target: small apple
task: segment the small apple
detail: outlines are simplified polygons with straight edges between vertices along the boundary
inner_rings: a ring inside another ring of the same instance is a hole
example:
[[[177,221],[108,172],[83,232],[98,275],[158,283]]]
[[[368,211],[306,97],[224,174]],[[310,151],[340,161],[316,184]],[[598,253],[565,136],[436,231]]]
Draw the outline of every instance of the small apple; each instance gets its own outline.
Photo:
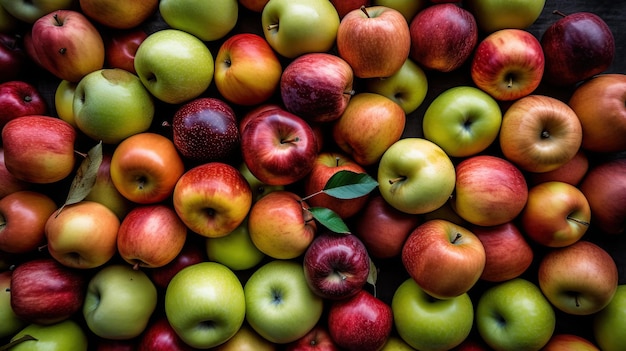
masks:
[[[158,8],[159,0],[146,0],[138,2],[134,1],[114,0],[79,0],[79,5],[82,12],[90,19],[106,27],[116,29],[129,29],[137,27],[152,16]]]
[[[330,0],[337,12],[341,20],[348,12],[358,9],[362,6],[369,6],[372,0]]]
[[[8,81],[0,84],[0,128],[4,127],[7,122],[19,116],[34,115],[45,115],[47,111],[47,107],[46,102],[42,95],[36,86],[28,82],[19,80],[17,81]]]
[[[302,337],[292,342],[285,345],[285,351],[339,351],[339,347],[332,339],[328,330],[327,326],[321,323],[316,324],[309,332]]]
[[[112,68],[117,68],[125,70],[136,75],[137,73],[134,66],[134,61],[137,50],[140,44],[146,39],[148,35],[146,31],[140,28],[114,31],[105,40],[105,64]]]
[[[428,78],[425,72],[416,62],[409,58],[405,62],[399,70],[391,76],[380,78],[373,78],[366,81],[367,91],[385,96],[400,105],[407,115],[412,113],[420,107],[424,101],[426,97],[428,89]]]
[[[80,323],[72,319],[67,319],[60,322],[49,325],[45,325],[34,323],[30,324],[11,337],[11,342],[16,342],[18,343],[10,348],[13,351],[59,351],[63,350],[84,351],[88,351],[89,340],[88,335]],[[31,336],[28,340],[19,342],[17,341],[26,336]]]
[[[139,351],[193,351],[194,349],[183,341],[176,333],[165,316],[159,316],[150,322],[140,337],[136,350]]]
[[[54,100],[54,108],[56,113],[58,117],[66,122],[75,128],[77,128],[74,116],[73,107],[73,103],[75,92],[76,86],[79,84],[76,82],[71,82],[67,80],[61,80],[58,85],[55,91]]]
[[[162,0],[158,1],[159,12],[169,27],[187,32],[197,37],[204,42],[215,41],[223,38],[234,28],[237,23],[238,17],[238,0],[215,0],[202,2],[198,2],[193,0]]]
[[[247,217],[239,226],[225,236],[214,238],[206,238],[206,254],[209,260],[223,264],[234,271],[238,271],[250,269],[258,265],[266,256],[265,254],[256,247],[250,236]]]

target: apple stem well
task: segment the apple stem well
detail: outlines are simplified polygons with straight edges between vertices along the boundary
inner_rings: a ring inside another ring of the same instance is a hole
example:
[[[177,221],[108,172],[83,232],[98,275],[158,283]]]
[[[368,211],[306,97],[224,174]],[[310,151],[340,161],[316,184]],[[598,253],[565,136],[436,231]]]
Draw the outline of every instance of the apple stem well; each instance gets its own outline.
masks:
[[[399,176],[401,177],[394,178],[389,180],[389,184],[394,184],[394,183],[406,180],[407,177],[405,176]]]
[[[294,138],[282,140],[280,142],[281,144],[290,143],[299,142],[300,140],[300,138],[298,137],[294,137]]]
[[[366,18],[371,18],[368,12],[367,11],[366,6],[362,5],[360,8],[360,10],[368,17]]]
[[[590,224],[589,222],[580,220],[569,215],[566,218],[584,226],[589,226]]]
[[[273,24],[271,24],[267,26],[267,30],[269,31],[273,30],[277,30],[279,26],[279,24],[277,23]]]
[[[457,232],[454,238],[451,242],[452,244],[456,244],[462,237],[462,234]]]

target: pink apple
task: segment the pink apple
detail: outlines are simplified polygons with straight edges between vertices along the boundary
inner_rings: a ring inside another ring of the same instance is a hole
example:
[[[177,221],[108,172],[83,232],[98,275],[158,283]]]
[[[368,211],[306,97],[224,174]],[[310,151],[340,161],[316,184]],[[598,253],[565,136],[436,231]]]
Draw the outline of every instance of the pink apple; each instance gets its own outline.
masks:
[[[36,115],[42,115],[46,114],[47,110],[46,102],[36,86],[26,81],[9,81],[0,84],[0,130],[9,121],[19,116]]]

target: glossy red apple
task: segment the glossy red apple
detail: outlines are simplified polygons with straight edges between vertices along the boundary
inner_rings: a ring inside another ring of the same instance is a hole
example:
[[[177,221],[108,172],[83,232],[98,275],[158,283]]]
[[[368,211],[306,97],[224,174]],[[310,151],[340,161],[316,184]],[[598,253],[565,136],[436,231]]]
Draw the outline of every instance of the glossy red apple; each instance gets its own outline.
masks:
[[[136,351],[191,351],[195,349],[183,342],[181,338],[176,333],[165,316],[158,316],[147,326],[139,339]]]
[[[342,18],[350,11],[359,9],[362,6],[369,6],[371,2],[370,0],[329,0],[333,5],[337,11],[340,18]]]
[[[105,46],[105,64],[110,67],[123,69],[134,74],[136,74],[134,63],[135,54],[139,46],[147,36],[147,34],[142,28],[136,28],[134,29],[115,31],[108,36],[104,42]]]
[[[167,264],[160,267],[156,267],[146,271],[155,285],[159,288],[165,289],[174,275],[182,269],[188,266],[205,261],[207,260],[203,237],[188,235],[187,239],[183,247],[175,258]]]
[[[286,344],[284,350],[287,351],[340,351],[339,346],[333,341],[327,328],[325,325],[320,323],[313,327],[309,332],[299,339],[290,343]]]
[[[18,36],[5,33],[0,33],[0,82],[13,81],[11,80],[19,79],[24,69],[27,65],[27,56],[20,41]]]
[[[0,84],[0,130],[9,121],[17,117],[31,115],[42,115],[46,114],[47,110],[46,102],[36,86],[26,81],[9,81]]]

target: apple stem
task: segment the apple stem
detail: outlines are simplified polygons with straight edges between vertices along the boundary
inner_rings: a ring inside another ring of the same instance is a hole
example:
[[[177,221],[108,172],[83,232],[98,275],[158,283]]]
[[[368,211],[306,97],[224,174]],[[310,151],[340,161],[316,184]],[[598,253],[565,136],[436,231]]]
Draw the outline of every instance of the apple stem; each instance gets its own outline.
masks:
[[[558,10],[553,10],[553,12],[551,13],[559,15],[563,17],[564,17],[568,16],[562,12]]]
[[[167,128],[171,128],[172,126],[170,122],[168,121],[163,121],[161,124],[161,126]]]
[[[270,31],[276,29],[278,29],[279,25],[280,24],[275,23],[277,24],[271,24],[267,26],[267,30]]]
[[[389,184],[395,184],[393,183],[399,182],[405,180],[406,180],[406,176],[402,176],[392,179],[389,180]]]
[[[512,88],[513,86],[513,77],[511,76],[507,77],[509,78],[507,85],[507,88]]]
[[[281,144],[288,143],[299,142],[300,140],[300,138],[299,137],[295,137],[291,139],[281,140]]]
[[[453,239],[451,243],[454,244],[456,244],[459,239],[461,239],[462,235],[462,234],[457,232],[454,239]]]
[[[543,130],[541,134],[541,137],[542,139],[546,139],[550,138],[550,132],[546,130]]]
[[[336,167],[340,166],[339,165],[340,159],[340,157],[336,157]]]
[[[74,149],[74,153],[75,153],[84,158],[87,158],[88,156],[88,154],[75,150]]]
[[[350,91],[345,91],[344,94],[347,95],[354,96],[356,92],[354,91],[356,90],[348,90]]]
[[[360,10],[368,17],[366,18],[371,18],[368,12],[367,11],[366,6],[362,5],[360,8]]]
[[[579,298],[578,300],[578,295],[575,295],[575,303],[576,307],[580,307]]]
[[[40,246],[36,249],[40,252],[41,252],[45,249],[46,249],[48,245],[46,244]]]
[[[569,220],[571,220],[577,223],[585,226],[589,226],[590,224],[589,222],[580,220],[571,216],[568,215],[566,218]]]
[[[55,13],[53,16],[54,19],[56,23],[55,24],[55,25],[60,26],[64,25],[63,24],[63,23],[58,17],[58,13]]]
[[[132,269],[136,271],[138,271],[140,267],[140,263],[138,262],[137,262],[133,265]]]
[[[301,199],[301,201],[305,201],[317,195],[324,193],[324,192],[325,191],[321,190],[319,191],[318,191],[312,194],[306,196]]]

